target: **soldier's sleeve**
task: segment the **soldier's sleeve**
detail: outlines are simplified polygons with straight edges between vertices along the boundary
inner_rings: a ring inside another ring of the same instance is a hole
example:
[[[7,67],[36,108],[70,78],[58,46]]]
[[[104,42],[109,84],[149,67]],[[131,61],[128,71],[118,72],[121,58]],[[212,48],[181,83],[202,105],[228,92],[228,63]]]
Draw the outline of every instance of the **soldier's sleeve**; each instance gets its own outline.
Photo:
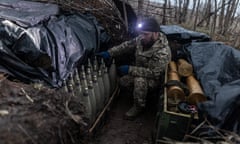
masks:
[[[129,74],[133,76],[137,76],[149,78],[158,79],[165,71],[165,69],[168,64],[170,60],[171,55],[167,40],[166,41],[164,36],[162,42],[162,48],[161,48],[156,52],[153,55],[149,62],[149,66],[148,68],[132,66],[129,67]]]
[[[108,50],[109,54],[113,57],[119,56],[120,55],[134,52],[134,50],[136,46],[137,40],[141,37],[137,37],[131,40],[127,41],[126,41],[117,46],[115,46]]]

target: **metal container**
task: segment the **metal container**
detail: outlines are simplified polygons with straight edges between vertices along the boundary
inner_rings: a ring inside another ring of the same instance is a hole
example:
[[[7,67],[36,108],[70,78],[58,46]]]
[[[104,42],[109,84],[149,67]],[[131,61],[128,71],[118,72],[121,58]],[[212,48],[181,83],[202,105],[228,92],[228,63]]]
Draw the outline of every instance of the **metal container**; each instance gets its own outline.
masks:
[[[179,59],[178,62],[178,72],[180,76],[187,77],[193,74],[193,69],[192,65],[185,60],[183,59]]]
[[[108,98],[109,100],[110,92],[110,88],[109,77],[107,69],[103,60],[102,58],[101,61],[101,62],[99,70],[101,70],[102,73],[103,71],[102,76],[104,88],[104,103],[107,103]]]
[[[187,96],[187,101],[192,104],[196,105],[199,102],[205,101],[207,100],[199,83],[192,74],[191,76],[188,76],[186,80],[187,86],[189,87],[190,93],[188,97]]]
[[[82,96],[82,89],[80,80],[79,75],[77,67],[75,70],[74,68],[74,79],[75,85],[74,90],[75,88],[74,92],[75,90],[75,96],[81,98]],[[80,100],[81,102],[81,99]]]
[[[87,116],[85,117],[89,119],[90,125],[92,123],[94,118],[93,119],[92,107],[88,91],[88,87],[85,87],[83,90],[83,95],[82,100],[84,107],[84,115]]]
[[[98,71],[98,75],[97,80],[98,82],[101,95],[101,100],[100,101],[102,106],[106,105],[105,104],[105,90],[102,76],[102,72],[100,68]]]
[[[186,99],[185,98],[185,94],[183,90],[183,89],[176,85],[177,86],[172,86],[168,87],[167,92],[168,97],[172,99],[174,99],[172,100],[176,103],[178,103],[178,101]],[[180,82],[180,80],[179,76],[177,72],[177,67],[175,62],[173,61],[172,60],[169,64],[168,79],[167,77],[168,81],[173,81]]]
[[[97,112],[96,100],[95,93],[93,88],[93,84],[91,70],[89,66],[87,69],[87,77],[88,87],[89,95],[92,107],[93,118],[95,119]]]
[[[72,73],[70,73],[68,79],[67,84],[69,93],[73,94],[71,95],[74,96],[75,96],[74,89],[74,82]]]
[[[93,76],[93,88],[95,93],[96,103],[96,113],[98,114],[103,107],[103,103],[101,101],[101,97],[102,99],[100,89],[98,82],[97,76],[95,73]]]

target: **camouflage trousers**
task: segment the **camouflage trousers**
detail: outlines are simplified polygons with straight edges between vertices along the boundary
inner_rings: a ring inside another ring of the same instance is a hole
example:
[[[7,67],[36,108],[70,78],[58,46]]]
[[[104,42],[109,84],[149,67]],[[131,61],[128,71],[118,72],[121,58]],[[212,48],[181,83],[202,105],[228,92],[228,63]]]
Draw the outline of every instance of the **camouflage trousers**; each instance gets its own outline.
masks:
[[[160,85],[160,80],[146,79],[148,78],[138,77],[133,77],[129,75],[126,75],[120,78],[120,86],[127,89],[128,90],[133,90],[133,95],[134,103],[139,106],[141,107],[145,107],[146,103],[146,99],[148,92],[153,90],[159,87]]]

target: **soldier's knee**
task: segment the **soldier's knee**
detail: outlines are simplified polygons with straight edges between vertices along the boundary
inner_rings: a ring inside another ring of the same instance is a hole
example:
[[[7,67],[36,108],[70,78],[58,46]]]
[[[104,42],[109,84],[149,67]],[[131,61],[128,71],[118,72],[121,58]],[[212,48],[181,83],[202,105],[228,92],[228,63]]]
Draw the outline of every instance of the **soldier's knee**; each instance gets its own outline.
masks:
[[[126,76],[121,77],[119,81],[120,86],[123,87],[127,87],[125,88],[129,87],[132,87],[133,85],[133,78],[131,78],[131,77],[126,75]]]
[[[137,77],[134,79],[134,83],[135,87],[141,88],[144,89],[146,88],[147,90],[148,86],[147,79],[142,77]]]
[[[119,85],[122,87],[126,87],[126,84],[124,84],[124,79],[120,78],[119,81]]]

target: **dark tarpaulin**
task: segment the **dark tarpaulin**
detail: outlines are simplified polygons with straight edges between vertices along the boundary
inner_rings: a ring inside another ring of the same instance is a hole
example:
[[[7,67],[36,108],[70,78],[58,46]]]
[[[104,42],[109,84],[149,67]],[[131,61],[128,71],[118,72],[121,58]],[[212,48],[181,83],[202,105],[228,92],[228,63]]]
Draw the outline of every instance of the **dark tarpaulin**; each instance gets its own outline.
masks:
[[[239,112],[240,84],[240,51],[236,49],[218,42],[195,42],[183,48],[185,55],[192,64],[197,78],[200,82],[205,93],[209,100],[198,105],[200,111],[207,114],[210,121],[215,125],[221,128],[237,132],[240,135],[239,119],[240,120]]]
[[[0,18],[7,19],[15,22],[23,27],[32,26],[33,26],[44,20],[47,20],[50,16],[55,15],[59,13],[59,9],[57,5],[46,3],[33,2],[29,1],[17,0],[0,0]]]
[[[211,39],[207,34],[194,31],[189,30],[184,28],[180,26],[174,25],[161,25],[160,28],[161,32],[163,32],[167,37],[167,38],[171,40],[175,40],[179,42],[180,43],[188,43],[194,41],[210,41]]]
[[[180,57],[178,53],[179,51],[182,47],[182,45],[197,41],[200,42],[206,41],[210,41],[211,39],[207,34],[194,31],[189,30],[184,28],[180,26],[174,25],[162,25],[160,26],[161,32],[163,32],[165,34],[169,42],[169,45],[171,49],[172,55],[172,60],[175,61]]]
[[[31,79],[41,78],[41,79],[46,81],[47,83],[51,84],[50,78],[49,80],[46,72],[40,68],[35,68],[28,65],[19,58],[5,45],[0,40],[0,71],[7,73],[11,75],[17,76],[21,79],[25,81],[29,81]]]
[[[0,71],[6,72],[19,79],[26,82],[33,82],[41,80],[44,80],[52,86],[57,87],[61,86],[62,80],[66,79],[75,66],[82,63],[86,60],[87,55],[94,51],[98,51],[100,44],[103,41],[100,39],[108,40],[106,35],[93,16],[80,14],[61,14],[55,15],[56,5],[46,7],[46,3],[34,3],[32,2],[18,5],[16,9],[8,3],[8,13],[11,18],[7,19],[6,13],[0,13],[1,17],[6,17],[0,20],[0,25],[1,47],[0,51],[4,56],[0,56]],[[34,8],[37,7],[42,12],[41,15],[33,15],[37,13],[25,12],[25,17],[28,13],[27,19],[22,19],[21,15],[21,10],[25,10],[24,8],[30,8],[32,4]],[[23,20],[26,27],[18,24],[23,22]],[[46,9],[52,9],[53,13],[50,14],[50,10],[44,10]],[[46,15],[43,17],[44,11],[46,11]],[[14,9],[12,14],[10,8]],[[14,15],[18,11],[19,15]],[[4,7],[2,3],[0,7]],[[29,17],[35,18],[33,20]],[[49,20],[46,20],[47,16]]]

